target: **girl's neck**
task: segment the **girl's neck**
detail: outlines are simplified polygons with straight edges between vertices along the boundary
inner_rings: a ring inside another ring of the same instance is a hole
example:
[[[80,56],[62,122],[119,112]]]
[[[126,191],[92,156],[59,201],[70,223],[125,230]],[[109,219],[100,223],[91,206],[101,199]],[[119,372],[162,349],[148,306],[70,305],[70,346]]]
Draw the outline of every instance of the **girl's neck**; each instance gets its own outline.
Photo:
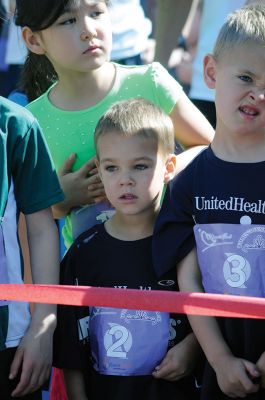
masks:
[[[114,85],[116,73],[116,69],[114,64],[107,62],[98,68],[87,73],[69,73],[65,74],[62,72],[58,74],[59,78],[58,82],[51,90],[49,94],[49,99],[55,106],[64,110],[72,111],[76,111],[89,108],[96,105],[99,102],[107,95]]]
[[[108,233],[112,236],[118,239],[128,241],[133,241],[143,239],[147,237],[152,236],[156,215],[157,214],[153,213],[148,216],[138,215],[124,215],[117,212],[112,218],[105,223],[105,228]]]

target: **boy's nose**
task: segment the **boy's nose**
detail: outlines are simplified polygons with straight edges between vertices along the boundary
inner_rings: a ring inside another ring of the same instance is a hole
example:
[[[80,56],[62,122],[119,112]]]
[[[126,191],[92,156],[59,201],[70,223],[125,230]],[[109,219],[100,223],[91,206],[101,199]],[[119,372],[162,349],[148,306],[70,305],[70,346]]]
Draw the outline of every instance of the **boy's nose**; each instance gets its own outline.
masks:
[[[120,181],[120,185],[123,186],[132,186],[134,183],[133,179],[131,178],[129,174],[125,174],[121,177]]]
[[[265,89],[263,88],[261,89],[257,89],[254,93],[254,91],[250,93],[249,97],[250,97],[251,102],[256,103],[254,102],[264,101],[265,99]]]

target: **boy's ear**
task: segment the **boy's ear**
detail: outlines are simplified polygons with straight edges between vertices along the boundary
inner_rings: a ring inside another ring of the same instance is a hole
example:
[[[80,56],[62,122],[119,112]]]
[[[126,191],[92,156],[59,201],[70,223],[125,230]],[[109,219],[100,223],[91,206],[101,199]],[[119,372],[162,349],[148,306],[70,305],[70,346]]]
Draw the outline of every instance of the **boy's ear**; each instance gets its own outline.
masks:
[[[174,154],[170,154],[167,158],[165,166],[166,166],[166,170],[164,176],[164,183],[168,183],[175,175],[176,174],[177,156]]]
[[[215,89],[216,79],[216,61],[212,55],[211,54],[207,54],[204,58],[203,64],[204,66],[204,80],[209,89]]]
[[[39,34],[37,32],[33,32],[29,27],[23,27],[22,30],[22,36],[25,43],[28,49],[33,53],[40,55],[45,54],[45,50],[43,46],[42,45]]]

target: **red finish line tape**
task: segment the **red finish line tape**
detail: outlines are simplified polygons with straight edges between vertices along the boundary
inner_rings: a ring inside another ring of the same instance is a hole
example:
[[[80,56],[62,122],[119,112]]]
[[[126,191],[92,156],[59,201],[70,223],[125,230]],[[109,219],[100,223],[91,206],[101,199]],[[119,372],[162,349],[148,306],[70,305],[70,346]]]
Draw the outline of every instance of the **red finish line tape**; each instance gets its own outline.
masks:
[[[0,284],[0,298],[4,300],[26,301],[34,303],[41,303],[60,304],[80,306],[92,306],[147,310],[154,311],[159,311],[197,315],[232,317],[244,317],[261,319],[265,319],[265,298],[213,294],[199,293],[191,293],[160,291],[155,290],[149,291],[144,291],[133,289],[99,288],[86,286],[50,285],[18,284]]]

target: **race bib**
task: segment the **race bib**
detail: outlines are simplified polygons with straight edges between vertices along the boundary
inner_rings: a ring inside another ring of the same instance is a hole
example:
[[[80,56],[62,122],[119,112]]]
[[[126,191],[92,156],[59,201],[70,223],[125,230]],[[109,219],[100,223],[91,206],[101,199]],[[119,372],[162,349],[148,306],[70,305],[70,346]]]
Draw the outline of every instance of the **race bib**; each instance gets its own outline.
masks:
[[[198,224],[194,227],[197,249],[197,254],[202,277],[203,284],[205,291],[210,293],[229,294],[248,296],[265,297],[265,226],[256,225],[216,224]]]
[[[89,331],[92,355],[94,363],[94,369],[101,374],[108,375],[130,376],[131,375],[149,375],[153,372],[155,367],[161,362],[167,351],[170,325],[169,314],[149,311],[93,307],[90,311]]]

